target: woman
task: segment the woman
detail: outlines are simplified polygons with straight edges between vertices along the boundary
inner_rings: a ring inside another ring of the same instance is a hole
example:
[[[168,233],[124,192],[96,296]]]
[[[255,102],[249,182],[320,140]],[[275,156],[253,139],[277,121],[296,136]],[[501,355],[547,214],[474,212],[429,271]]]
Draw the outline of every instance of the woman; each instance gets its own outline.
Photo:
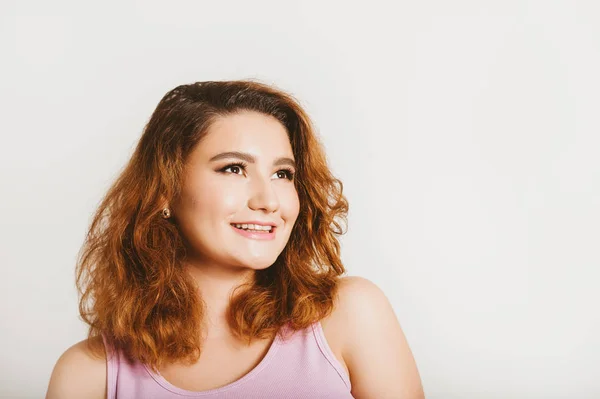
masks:
[[[201,395],[206,398],[423,398],[423,392],[414,359],[390,304],[381,290],[367,279],[344,276],[337,236],[343,233],[340,222],[346,222],[348,206],[341,184],[328,170],[326,158],[308,117],[292,96],[256,81],[230,81],[226,82],[201,82],[177,87],[165,95],[154,112],[128,165],[108,192],[95,215],[77,265],[77,284],[80,294],[80,314],[89,327],[88,338],[69,348],[55,363],[46,398],[176,398]]]

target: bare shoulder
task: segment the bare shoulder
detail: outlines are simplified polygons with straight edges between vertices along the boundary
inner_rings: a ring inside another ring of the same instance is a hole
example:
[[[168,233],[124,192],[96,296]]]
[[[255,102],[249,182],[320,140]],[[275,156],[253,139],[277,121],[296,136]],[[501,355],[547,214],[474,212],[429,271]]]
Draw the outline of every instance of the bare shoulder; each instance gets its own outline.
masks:
[[[336,318],[341,321],[344,320],[351,323],[357,321],[364,322],[363,317],[368,316],[373,317],[374,310],[381,310],[387,306],[391,307],[386,295],[375,283],[363,277],[357,276],[347,276],[340,278],[335,306]]]
[[[342,356],[349,371],[352,388],[352,395],[356,398],[369,398],[422,399],[424,395],[421,381],[414,358],[394,310],[387,296],[376,284],[366,278],[355,276],[349,276],[340,279],[337,298],[336,315],[337,322],[345,332],[342,345]]]
[[[106,354],[102,351],[103,355],[99,356],[91,352],[90,345],[103,348],[101,337],[97,337],[91,343],[86,339],[79,342],[70,347],[59,357],[53,369],[50,379],[48,389],[46,395],[46,399],[59,399],[82,398],[101,399],[106,398]]]

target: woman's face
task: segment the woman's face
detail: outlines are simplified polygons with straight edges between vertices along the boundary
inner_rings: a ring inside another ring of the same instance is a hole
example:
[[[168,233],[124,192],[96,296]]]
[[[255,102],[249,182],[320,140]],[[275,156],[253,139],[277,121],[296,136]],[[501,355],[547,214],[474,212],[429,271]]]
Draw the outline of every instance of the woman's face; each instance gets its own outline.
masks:
[[[273,264],[286,245],[299,212],[299,199],[293,180],[294,158],[286,130],[282,124],[273,117],[252,111],[243,111],[236,114],[218,118],[211,126],[205,136],[192,152],[187,161],[181,196],[172,206],[173,214],[188,245],[188,259],[202,267],[216,267],[263,269]],[[252,223],[275,225],[271,233],[246,231],[237,228],[233,225]]]

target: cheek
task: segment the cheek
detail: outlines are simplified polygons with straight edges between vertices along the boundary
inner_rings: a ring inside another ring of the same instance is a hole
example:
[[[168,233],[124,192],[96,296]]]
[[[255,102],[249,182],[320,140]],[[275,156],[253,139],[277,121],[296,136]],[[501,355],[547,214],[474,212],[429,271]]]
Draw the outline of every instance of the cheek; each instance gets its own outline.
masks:
[[[203,215],[208,220],[217,217],[221,218],[224,216],[234,213],[239,207],[240,199],[240,195],[231,190],[227,190],[222,188],[214,187],[212,188],[207,188],[196,194],[196,199],[194,202],[194,209],[195,213]]]
[[[222,218],[233,213],[239,208],[239,204],[241,197],[239,191],[230,185],[207,178],[205,179],[198,179],[197,184],[187,189],[187,214],[198,221],[208,222],[217,218]]]
[[[286,197],[286,201],[282,201],[282,212],[284,217],[289,221],[295,221],[299,213],[300,201],[297,192],[294,190],[288,193]]]

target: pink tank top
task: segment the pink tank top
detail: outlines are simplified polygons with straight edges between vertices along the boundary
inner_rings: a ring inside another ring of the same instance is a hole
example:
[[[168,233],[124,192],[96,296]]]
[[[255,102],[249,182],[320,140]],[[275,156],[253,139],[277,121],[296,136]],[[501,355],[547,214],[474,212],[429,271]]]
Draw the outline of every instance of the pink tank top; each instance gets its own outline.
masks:
[[[299,399],[331,398],[336,399],[353,398],[349,376],[328,345],[320,322],[316,322],[306,329],[293,332],[286,340],[279,333],[260,363],[248,373],[239,379],[225,386],[205,391],[190,391],[176,387],[141,363],[130,364],[118,351],[115,356],[107,356],[107,399],[178,399],[194,397],[201,397],[205,399],[268,399],[272,398]],[[109,346],[103,336],[104,343],[108,354],[116,354]]]

